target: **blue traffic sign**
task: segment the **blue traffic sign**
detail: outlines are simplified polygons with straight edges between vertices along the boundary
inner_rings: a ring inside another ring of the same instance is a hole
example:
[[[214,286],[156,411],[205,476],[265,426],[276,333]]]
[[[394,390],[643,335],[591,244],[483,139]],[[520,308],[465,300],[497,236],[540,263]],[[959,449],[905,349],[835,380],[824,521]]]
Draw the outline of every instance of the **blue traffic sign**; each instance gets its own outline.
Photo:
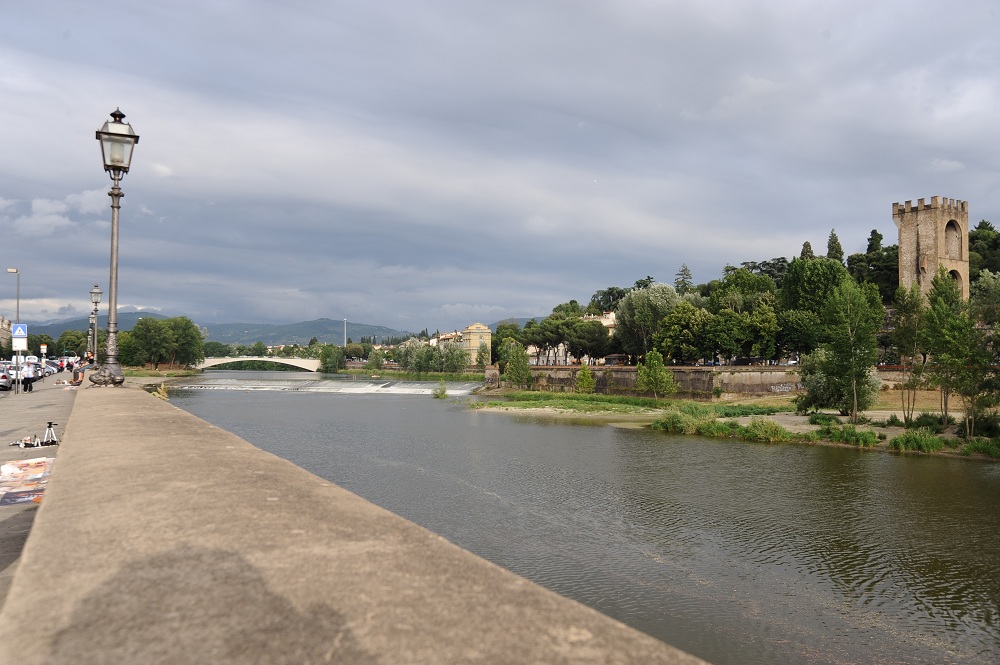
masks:
[[[17,323],[12,325],[12,330],[11,334],[12,338],[28,338],[27,326],[28,325],[24,324]]]

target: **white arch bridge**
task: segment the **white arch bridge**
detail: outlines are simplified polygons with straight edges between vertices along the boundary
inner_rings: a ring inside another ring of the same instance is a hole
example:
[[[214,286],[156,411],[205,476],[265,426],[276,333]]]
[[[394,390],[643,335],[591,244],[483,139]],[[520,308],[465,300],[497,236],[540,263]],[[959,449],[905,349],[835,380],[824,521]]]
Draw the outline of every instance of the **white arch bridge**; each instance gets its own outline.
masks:
[[[203,369],[225,364],[237,362],[254,361],[262,361],[288,365],[314,372],[318,371],[320,367],[320,359],[300,358],[270,357],[246,356],[239,357],[216,357],[204,359],[196,368]]]

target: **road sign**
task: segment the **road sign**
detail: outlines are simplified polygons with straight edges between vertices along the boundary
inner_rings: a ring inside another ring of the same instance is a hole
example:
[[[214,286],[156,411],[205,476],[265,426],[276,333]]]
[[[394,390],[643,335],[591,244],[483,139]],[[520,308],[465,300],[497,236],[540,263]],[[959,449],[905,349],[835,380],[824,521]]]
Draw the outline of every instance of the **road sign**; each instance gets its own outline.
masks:
[[[47,353],[47,344],[41,344],[40,347],[40,351],[42,355],[46,355]]]
[[[22,338],[26,339],[28,336],[27,328],[27,324],[16,323],[12,325],[12,332],[11,334],[12,338]]]

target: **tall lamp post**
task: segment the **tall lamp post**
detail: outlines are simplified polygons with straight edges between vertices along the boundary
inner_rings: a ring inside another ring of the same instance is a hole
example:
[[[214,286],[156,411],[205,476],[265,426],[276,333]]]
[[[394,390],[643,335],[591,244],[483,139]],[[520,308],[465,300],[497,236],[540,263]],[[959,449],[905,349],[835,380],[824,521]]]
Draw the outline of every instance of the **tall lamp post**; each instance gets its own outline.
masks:
[[[19,316],[19,304],[20,282],[20,273],[18,268],[7,268],[5,272],[15,274],[17,275],[16,282],[16,323],[20,323]]]
[[[20,272],[18,268],[7,268],[5,272],[9,273],[16,274],[16,319],[15,323],[20,323],[19,316],[20,284]],[[13,351],[13,338],[11,342],[13,356],[12,359],[15,359],[16,370],[19,377],[21,376],[20,358],[23,357],[23,350],[20,354]],[[15,391],[18,391],[19,382],[15,384]]]
[[[130,124],[121,122],[126,116],[117,108],[111,115],[112,121],[105,121],[104,125],[95,134],[101,146],[105,171],[109,173],[113,183],[110,191],[112,214],[111,247],[108,312],[107,349],[105,361],[97,372],[91,374],[90,379],[95,385],[118,386],[124,383],[124,375],[118,361],[117,326],[117,290],[119,218],[120,200],[124,195],[118,184],[124,174],[128,173],[133,150],[139,139]]]
[[[98,347],[98,337],[96,323],[97,325],[98,306],[101,300],[103,293],[96,283],[90,292],[93,305],[93,309],[90,320],[92,335],[92,348],[87,349],[91,351],[96,362]]]

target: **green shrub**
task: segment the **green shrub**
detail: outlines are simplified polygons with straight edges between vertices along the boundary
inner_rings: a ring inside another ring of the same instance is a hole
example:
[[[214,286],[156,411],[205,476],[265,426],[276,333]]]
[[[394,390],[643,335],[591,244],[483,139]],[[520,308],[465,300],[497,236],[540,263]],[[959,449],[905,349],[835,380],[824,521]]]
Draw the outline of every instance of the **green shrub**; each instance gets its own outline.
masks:
[[[838,443],[844,443],[861,447],[872,447],[876,445],[879,439],[875,432],[868,430],[857,430],[854,425],[827,425],[821,429],[819,433],[822,437]]]
[[[905,425],[903,421],[893,412],[887,419],[880,421],[873,421],[872,425],[873,424],[879,427],[904,427]]]
[[[743,428],[737,423],[733,421],[715,420],[700,423],[697,428],[697,434],[701,436],[716,438],[724,438],[741,437]]]
[[[942,423],[940,414],[926,413],[921,413],[907,425],[908,428],[917,429],[924,429],[929,430],[935,434],[939,434],[944,431],[945,427]],[[954,418],[949,415],[948,424],[955,424]]]
[[[434,388],[433,393],[434,398],[438,399],[442,399],[447,397],[447,389],[445,383],[443,379],[441,379],[438,385]]]
[[[934,432],[925,428],[918,429],[911,429],[896,437],[891,440],[888,445],[889,449],[902,450],[909,450],[923,452],[934,452],[944,448],[944,443],[942,439],[934,434]]]
[[[1000,440],[977,437],[967,441],[961,450],[961,454],[968,455],[975,453],[982,454],[994,458],[1000,458]]]
[[[577,393],[586,394],[593,394],[596,384],[596,380],[588,365],[584,364],[577,373],[575,384],[576,390]]]
[[[742,429],[742,437],[750,441],[763,442],[776,442],[789,441],[793,438],[792,433],[782,427],[771,419],[756,416],[751,418],[750,424]]]
[[[673,411],[663,415],[650,425],[654,429],[677,434],[696,434],[699,426],[703,421],[688,414],[677,411]]]
[[[713,409],[717,417],[728,418],[733,418],[760,415],[772,415],[784,410],[779,408],[753,405],[716,405],[708,408]]]
[[[809,415],[808,422],[813,425],[840,425],[840,419],[835,415],[816,412]]]
[[[976,437],[989,438],[995,438],[1000,436],[1000,414],[994,413],[984,413],[976,416],[974,426],[974,430]],[[964,421],[958,423],[955,431],[956,435],[963,438],[967,438],[966,425]]]

